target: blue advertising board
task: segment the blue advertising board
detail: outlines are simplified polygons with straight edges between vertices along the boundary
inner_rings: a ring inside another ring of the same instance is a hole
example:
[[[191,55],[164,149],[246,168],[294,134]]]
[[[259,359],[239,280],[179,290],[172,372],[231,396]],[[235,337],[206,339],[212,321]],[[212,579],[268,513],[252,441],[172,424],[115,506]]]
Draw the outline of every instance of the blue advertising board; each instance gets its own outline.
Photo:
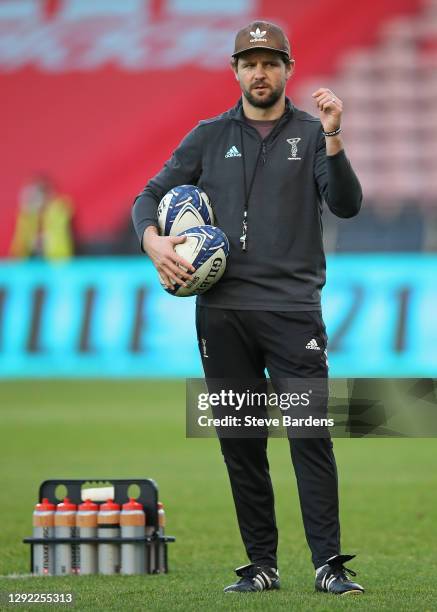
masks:
[[[145,257],[119,258],[80,258],[70,262],[52,263],[39,261],[17,262],[5,261],[0,264],[0,378],[56,377],[193,377],[202,375],[194,325],[195,298],[174,298],[162,290],[152,264]],[[379,376],[404,377],[437,376],[437,255],[392,255],[332,256],[328,258],[328,279],[323,296],[323,310],[329,338],[328,350],[331,375],[340,377]]]

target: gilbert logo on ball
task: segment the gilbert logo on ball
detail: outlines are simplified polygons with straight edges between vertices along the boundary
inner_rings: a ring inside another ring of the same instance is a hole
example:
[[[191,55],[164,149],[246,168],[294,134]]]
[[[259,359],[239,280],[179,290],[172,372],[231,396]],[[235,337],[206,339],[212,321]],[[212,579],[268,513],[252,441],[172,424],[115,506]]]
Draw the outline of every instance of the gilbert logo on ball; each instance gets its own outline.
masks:
[[[186,297],[204,293],[214,285],[222,276],[226,267],[226,259],[229,253],[229,242],[223,231],[216,227],[209,225],[205,225],[192,228],[179,233],[187,236],[186,242],[174,246],[177,254],[193,265],[196,271],[192,273],[192,278],[187,287],[177,284],[170,288],[163,286],[168,293],[180,297]]]
[[[192,227],[203,225],[212,225],[214,221],[213,211],[207,194],[201,188],[191,185],[182,185],[174,188],[167,193],[161,200],[158,207],[157,213],[159,229],[161,235],[170,236],[174,236]]]

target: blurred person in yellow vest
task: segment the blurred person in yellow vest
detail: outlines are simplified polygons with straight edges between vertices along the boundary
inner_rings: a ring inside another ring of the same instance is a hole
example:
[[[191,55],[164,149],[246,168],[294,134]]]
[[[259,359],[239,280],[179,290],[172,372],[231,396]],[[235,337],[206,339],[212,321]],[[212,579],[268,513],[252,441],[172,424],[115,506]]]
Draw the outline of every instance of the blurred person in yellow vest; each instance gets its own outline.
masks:
[[[73,242],[72,225],[73,210],[71,201],[68,197],[56,193],[51,180],[46,176],[38,175],[28,184],[23,187],[20,196],[20,207],[16,222],[14,234],[10,250],[11,255],[18,258],[37,257],[52,260],[71,258],[74,248]]]

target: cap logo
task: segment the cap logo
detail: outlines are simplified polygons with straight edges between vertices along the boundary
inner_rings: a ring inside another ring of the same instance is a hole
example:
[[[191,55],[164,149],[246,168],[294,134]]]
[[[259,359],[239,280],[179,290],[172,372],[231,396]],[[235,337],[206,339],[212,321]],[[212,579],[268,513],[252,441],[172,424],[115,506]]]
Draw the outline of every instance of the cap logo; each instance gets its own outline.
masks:
[[[256,32],[251,31],[250,34],[253,38],[249,39],[251,43],[258,42],[267,42],[267,38],[264,38],[266,34],[266,31],[260,31],[259,27],[254,31]]]

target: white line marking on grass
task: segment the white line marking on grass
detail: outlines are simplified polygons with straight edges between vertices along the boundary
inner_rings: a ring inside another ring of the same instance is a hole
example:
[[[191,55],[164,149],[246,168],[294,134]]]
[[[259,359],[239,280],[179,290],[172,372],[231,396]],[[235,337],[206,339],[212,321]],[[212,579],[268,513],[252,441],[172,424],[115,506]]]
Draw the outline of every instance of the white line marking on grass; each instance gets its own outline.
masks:
[[[0,575],[0,579],[15,579],[28,578],[32,578],[39,577],[31,574],[11,574],[7,575]],[[40,577],[45,578],[45,576],[40,576]]]

